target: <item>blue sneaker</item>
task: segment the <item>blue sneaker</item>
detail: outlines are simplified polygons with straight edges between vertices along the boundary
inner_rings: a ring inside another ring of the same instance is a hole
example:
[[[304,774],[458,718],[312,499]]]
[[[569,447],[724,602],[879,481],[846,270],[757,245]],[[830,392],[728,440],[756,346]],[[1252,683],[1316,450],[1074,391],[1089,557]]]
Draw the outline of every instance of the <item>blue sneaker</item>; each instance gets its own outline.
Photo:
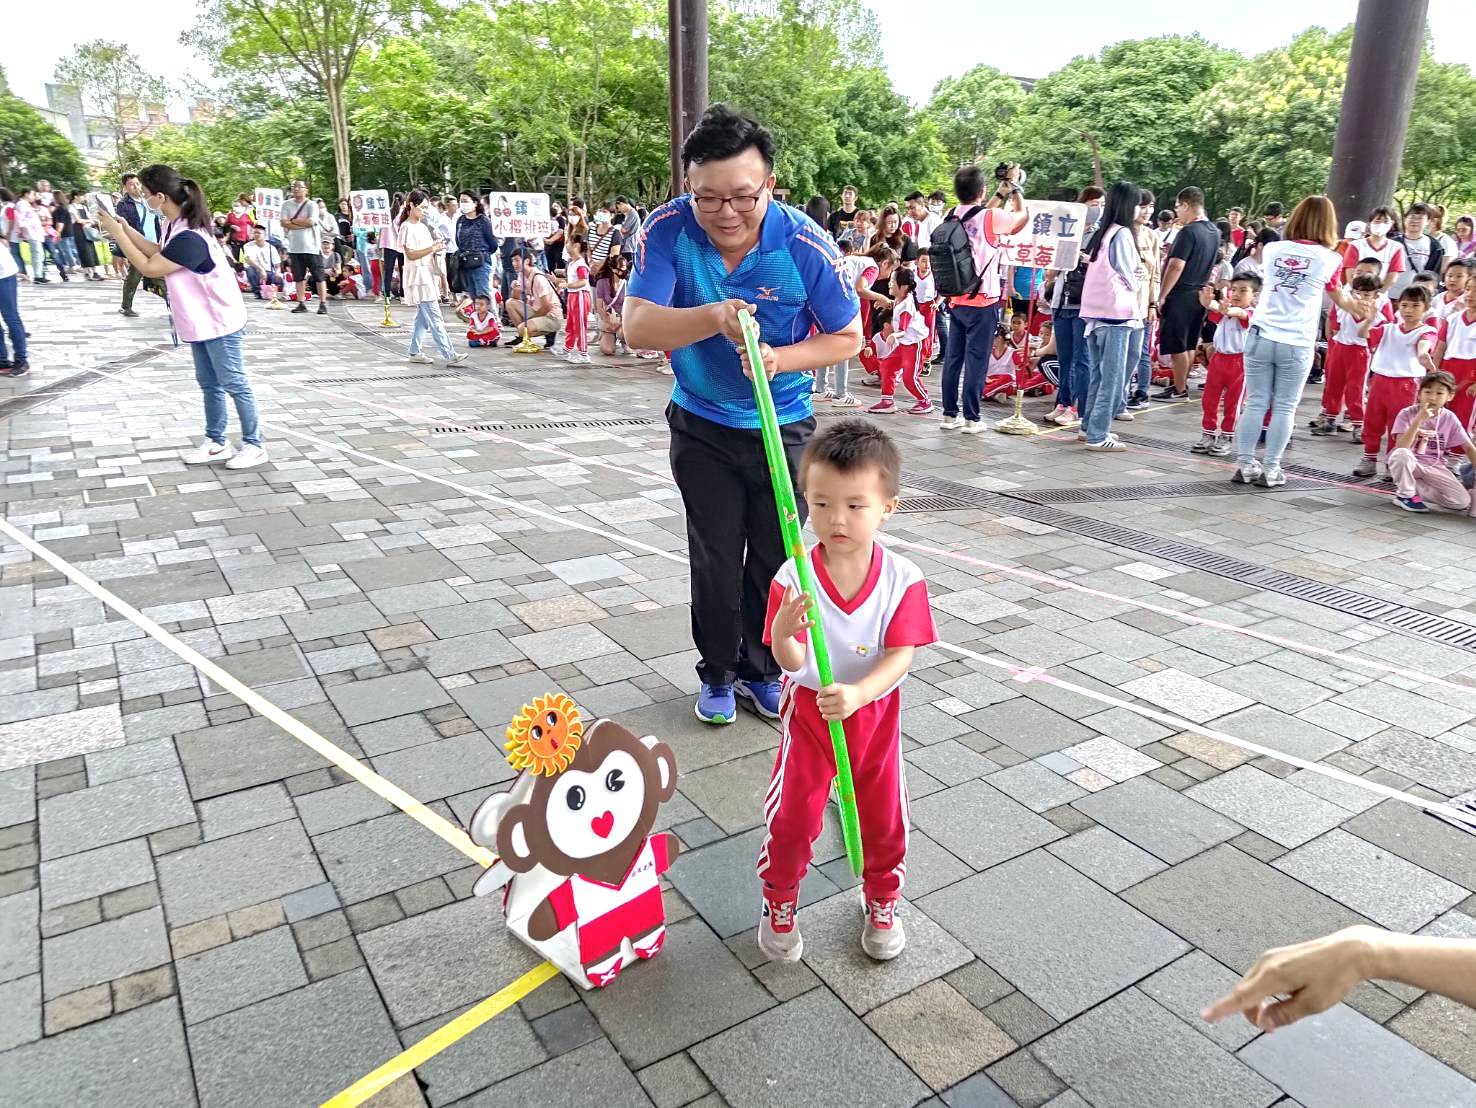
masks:
[[[1417,513],[1424,513],[1430,510],[1419,495],[1404,497],[1397,496],[1393,498],[1396,505],[1407,511]]]
[[[1476,465],[1469,461],[1464,461],[1455,472],[1466,489],[1471,490],[1476,489]]]
[[[770,719],[778,719],[780,697],[782,686],[780,682],[750,681],[738,680],[734,691],[751,705],[758,714]]]
[[[716,725],[731,724],[736,718],[736,704],[733,685],[711,685],[703,682],[695,708],[695,713],[698,719],[705,723]]]

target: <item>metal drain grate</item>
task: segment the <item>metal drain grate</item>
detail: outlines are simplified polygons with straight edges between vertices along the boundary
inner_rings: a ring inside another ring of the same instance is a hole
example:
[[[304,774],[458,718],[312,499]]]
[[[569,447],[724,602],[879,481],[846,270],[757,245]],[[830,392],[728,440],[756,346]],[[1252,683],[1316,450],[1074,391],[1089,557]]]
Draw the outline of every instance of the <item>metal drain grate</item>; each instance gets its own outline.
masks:
[[[974,508],[975,506],[953,497],[941,495],[905,496],[899,499],[897,511],[903,513],[950,511]]]
[[[1404,609],[1383,617],[1378,621],[1384,624],[1457,647],[1476,651],[1476,627],[1439,616],[1412,610]]]
[[[153,346],[140,349],[124,357],[101,364],[94,368],[79,372],[0,401],[0,421],[34,409],[54,399],[70,394],[106,378],[108,373],[144,363],[157,357],[169,348],[161,346]]]
[[[426,374],[409,374],[366,377],[318,378],[307,378],[303,380],[322,385],[393,383],[401,381],[436,379],[454,379],[462,375],[454,373],[428,373]]]
[[[657,421],[645,418],[633,417],[627,418],[557,421],[542,421],[518,423],[504,423],[498,422],[455,425],[437,425],[430,428],[431,433],[451,434],[478,431],[498,432],[516,430],[571,429],[647,426],[657,425]]]
[[[1356,478],[1347,472],[1339,472],[1296,463],[1283,464],[1283,469],[1286,474],[1315,481],[1343,484],[1355,484],[1378,491],[1393,493],[1394,484],[1386,478],[1364,479]],[[1166,440],[1128,433],[1117,433],[1117,437],[1126,442],[1184,454],[1192,454],[1191,444],[1175,440]]]
[[[1163,498],[1232,495],[1260,495],[1268,491],[1291,491],[1321,489],[1324,482],[1303,478],[1289,479],[1279,490],[1261,490],[1224,481],[1212,481],[1070,488],[1020,490],[1016,495],[1043,504],[1085,503]]]

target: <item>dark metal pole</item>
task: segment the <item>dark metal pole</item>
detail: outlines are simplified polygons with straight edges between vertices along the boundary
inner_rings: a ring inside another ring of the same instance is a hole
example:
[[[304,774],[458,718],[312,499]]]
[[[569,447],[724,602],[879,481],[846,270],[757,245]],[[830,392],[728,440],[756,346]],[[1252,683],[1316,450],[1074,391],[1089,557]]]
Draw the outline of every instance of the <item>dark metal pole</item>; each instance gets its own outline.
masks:
[[[1365,218],[1372,207],[1391,203],[1403,154],[1423,42],[1428,0],[1360,0],[1327,191],[1336,207],[1340,222]]]
[[[708,23],[707,0],[668,0],[671,152],[671,195],[676,196],[686,190],[680,152],[683,141],[706,109],[708,100]]]
[[[668,55],[670,158],[670,197],[680,195],[684,190],[684,174],[682,165],[681,148],[685,135],[682,75],[684,50],[683,0],[668,0]]]

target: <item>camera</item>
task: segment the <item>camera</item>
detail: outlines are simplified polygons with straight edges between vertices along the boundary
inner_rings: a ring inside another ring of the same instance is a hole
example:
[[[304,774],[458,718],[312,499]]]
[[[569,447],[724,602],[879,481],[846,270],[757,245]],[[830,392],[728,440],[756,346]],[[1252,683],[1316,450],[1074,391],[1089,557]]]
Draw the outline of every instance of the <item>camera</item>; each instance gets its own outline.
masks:
[[[995,178],[1003,185],[1008,185],[1011,191],[1021,191],[1026,181],[1026,171],[1018,163],[1002,162],[994,170]]]

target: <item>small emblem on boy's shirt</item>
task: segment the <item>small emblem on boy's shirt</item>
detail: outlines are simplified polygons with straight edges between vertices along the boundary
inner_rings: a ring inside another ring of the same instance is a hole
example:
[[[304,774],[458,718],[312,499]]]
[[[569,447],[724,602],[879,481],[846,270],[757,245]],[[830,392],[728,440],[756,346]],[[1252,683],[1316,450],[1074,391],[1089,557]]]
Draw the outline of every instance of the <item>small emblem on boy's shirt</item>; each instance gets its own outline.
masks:
[[[761,287],[756,287],[756,299],[760,300],[777,301],[779,300],[777,287]]]

